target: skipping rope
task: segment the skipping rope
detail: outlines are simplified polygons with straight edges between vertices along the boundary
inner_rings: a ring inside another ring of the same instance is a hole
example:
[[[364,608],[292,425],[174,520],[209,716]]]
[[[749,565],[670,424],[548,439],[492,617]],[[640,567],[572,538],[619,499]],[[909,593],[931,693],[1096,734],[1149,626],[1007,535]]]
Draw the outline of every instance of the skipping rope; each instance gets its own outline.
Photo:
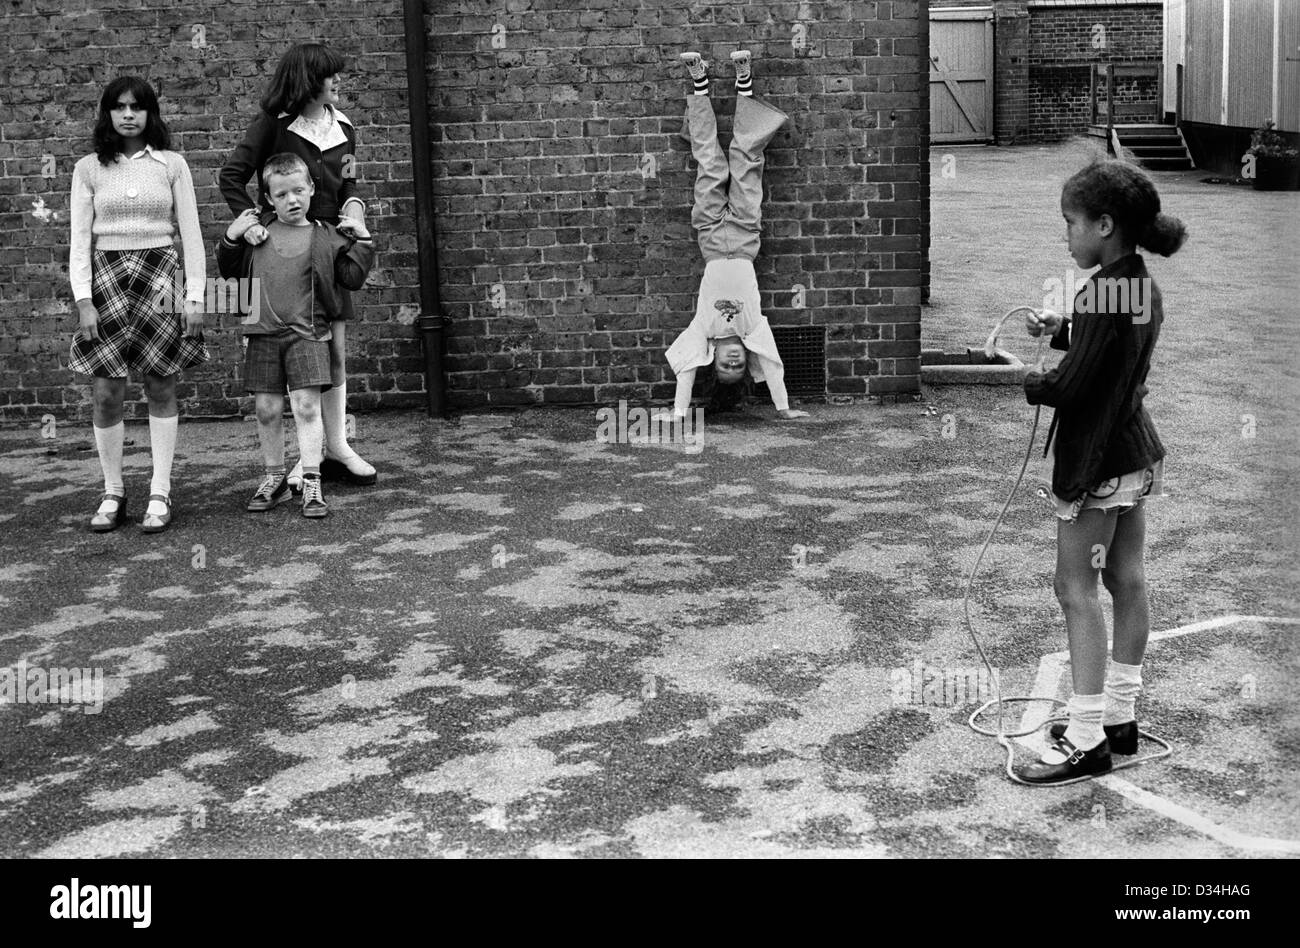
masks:
[[[1080,782],[1163,758],[1172,754],[1173,748],[1167,741],[1151,733],[1139,729],[1139,737],[1147,739],[1160,746],[1160,750],[1111,765],[1110,771],[1047,783],[1031,783],[1014,772],[1014,752],[1010,738],[1024,737],[1052,724],[1067,719],[1058,715],[1051,716],[1035,728],[1009,733],[1004,728],[1003,705],[1007,703],[1050,702],[1054,706],[1064,706],[1068,703],[1056,697],[1002,696],[999,677],[995,672],[973,627],[970,612],[971,592],[981,563],[1024,479],[1032,454],[1041,415],[1041,405],[1037,405],[1025,454],[1014,483],[978,554],[967,578],[963,599],[963,612],[966,629],[993,683],[995,697],[975,710],[968,720],[968,726],[978,734],[995,738],[1006,751],[1005,773],[1011,781],[1026,786],[1062,786]],[[985,354],[992,358],[999,331],[1009,318],[1020,313],[1037,313],[1041,311],[1028,306],[1021,306],[1008,311],[995,326],[985,345]],[[991,706],[996,708],[997,723],[995,731],[982,726],[976,722]],[[1045,334],[1039,334],[1035,372],[1043,369]]]

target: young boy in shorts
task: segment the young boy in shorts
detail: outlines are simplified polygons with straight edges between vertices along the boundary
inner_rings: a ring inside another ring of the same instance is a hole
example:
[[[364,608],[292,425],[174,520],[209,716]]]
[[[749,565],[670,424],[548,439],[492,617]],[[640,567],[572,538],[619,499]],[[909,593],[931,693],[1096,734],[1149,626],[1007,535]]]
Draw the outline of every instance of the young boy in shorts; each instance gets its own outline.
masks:
[[[246,210],[230,225],[216,252],[220,276],[245,280],[253,306],[242,322],[246,345],[244,372],[246,390],[254,395],[265,476],[246,506],[250,512],[269,511],[292,496],[286,476],[283,428],[284,391],[288,388],[304,472],[302,515],[317,519],[329,513],[319,484],[324,434],[320,405],[322,391],[331,386],[329,342],[331,321],[340,318],[343,303],[338,289],[360,290],[374,261],[373,245],[363,224],[346,217],[336,226],[306,218],[314,188],[305,162],[295,154],[281,153],[269,159],[261,172],[275,213],[259,221],[257,208]],[[249,228],[261,222],[270,237],[255,247],[241,239]]]

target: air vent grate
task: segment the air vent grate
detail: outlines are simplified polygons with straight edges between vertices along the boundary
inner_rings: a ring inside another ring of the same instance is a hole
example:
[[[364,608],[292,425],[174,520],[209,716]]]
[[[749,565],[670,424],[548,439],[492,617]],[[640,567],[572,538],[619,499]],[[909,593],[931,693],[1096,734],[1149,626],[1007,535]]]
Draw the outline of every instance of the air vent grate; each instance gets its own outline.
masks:
[[[788,393],[793,396],[824,396],[826,392],[826,327],[814,326],[773,326],[772,331],[785,368],[784,380]]]

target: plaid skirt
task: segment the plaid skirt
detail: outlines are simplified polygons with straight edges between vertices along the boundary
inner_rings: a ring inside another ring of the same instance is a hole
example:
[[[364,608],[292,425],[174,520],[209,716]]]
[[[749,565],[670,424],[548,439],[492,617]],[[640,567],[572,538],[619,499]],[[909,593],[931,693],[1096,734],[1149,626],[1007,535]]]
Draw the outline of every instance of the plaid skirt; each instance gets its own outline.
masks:
[[[75,371],[95,377],[126,378],[131,370],[166,377],[207,361],[209,356],[201,338],[184,338],[183,304],[174,301],[179,278],[179,258],[173,246],[139,250],[109,251],[94,250],[92,261],[92,301],[99,315],[99,341],[84,338],[80,329],[75,332],[68,366]]]

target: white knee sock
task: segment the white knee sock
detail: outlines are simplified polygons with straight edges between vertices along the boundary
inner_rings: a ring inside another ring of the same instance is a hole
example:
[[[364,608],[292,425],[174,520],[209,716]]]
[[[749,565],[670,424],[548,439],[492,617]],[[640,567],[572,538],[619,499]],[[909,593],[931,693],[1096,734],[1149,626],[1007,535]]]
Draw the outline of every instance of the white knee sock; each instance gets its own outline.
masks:
[[[178,415],[167,418],[157,417],[151,414],[149,418],[151,450],[153,466],[150,493],[170,497],[170,480],[177,437]],[[167,511],[166,505],[159,501],[150,500],[146,512],[158,516],[163,516]]]
[[[125,493],[122,469],[123,465],[124,423],[120,421],[116,424],[105,428],[94,427],[95,438],[104,478],[104,492],[124,497]]]
[[[347,387],[345,382],[323,392],[321,398],[321,414],[324,432],[325,455],[342,462],[355,474],[366,476],[376,473],[374,467],[360,457],[347,441],[346,411],[347,401]]]
[[[331,457],[341,460],[354,453],[347,441],[346,432],[346,381],[324,391],[321,396],[321,416],[324,427],[326,448]]]
[[[1103,725],[1115,725],[1135,721],[1135,702],[1141,691],[1142,682],[1141,665],[1130,665],[1116,662],[1112,658],[1108,667],[1105,684],[1105,706],[1102,721]]]
[[[163,418],[150,414],[149,418],[150,436],[153,470],[150,493],[170,497],[170,482],[178,429],[178,416]]]

